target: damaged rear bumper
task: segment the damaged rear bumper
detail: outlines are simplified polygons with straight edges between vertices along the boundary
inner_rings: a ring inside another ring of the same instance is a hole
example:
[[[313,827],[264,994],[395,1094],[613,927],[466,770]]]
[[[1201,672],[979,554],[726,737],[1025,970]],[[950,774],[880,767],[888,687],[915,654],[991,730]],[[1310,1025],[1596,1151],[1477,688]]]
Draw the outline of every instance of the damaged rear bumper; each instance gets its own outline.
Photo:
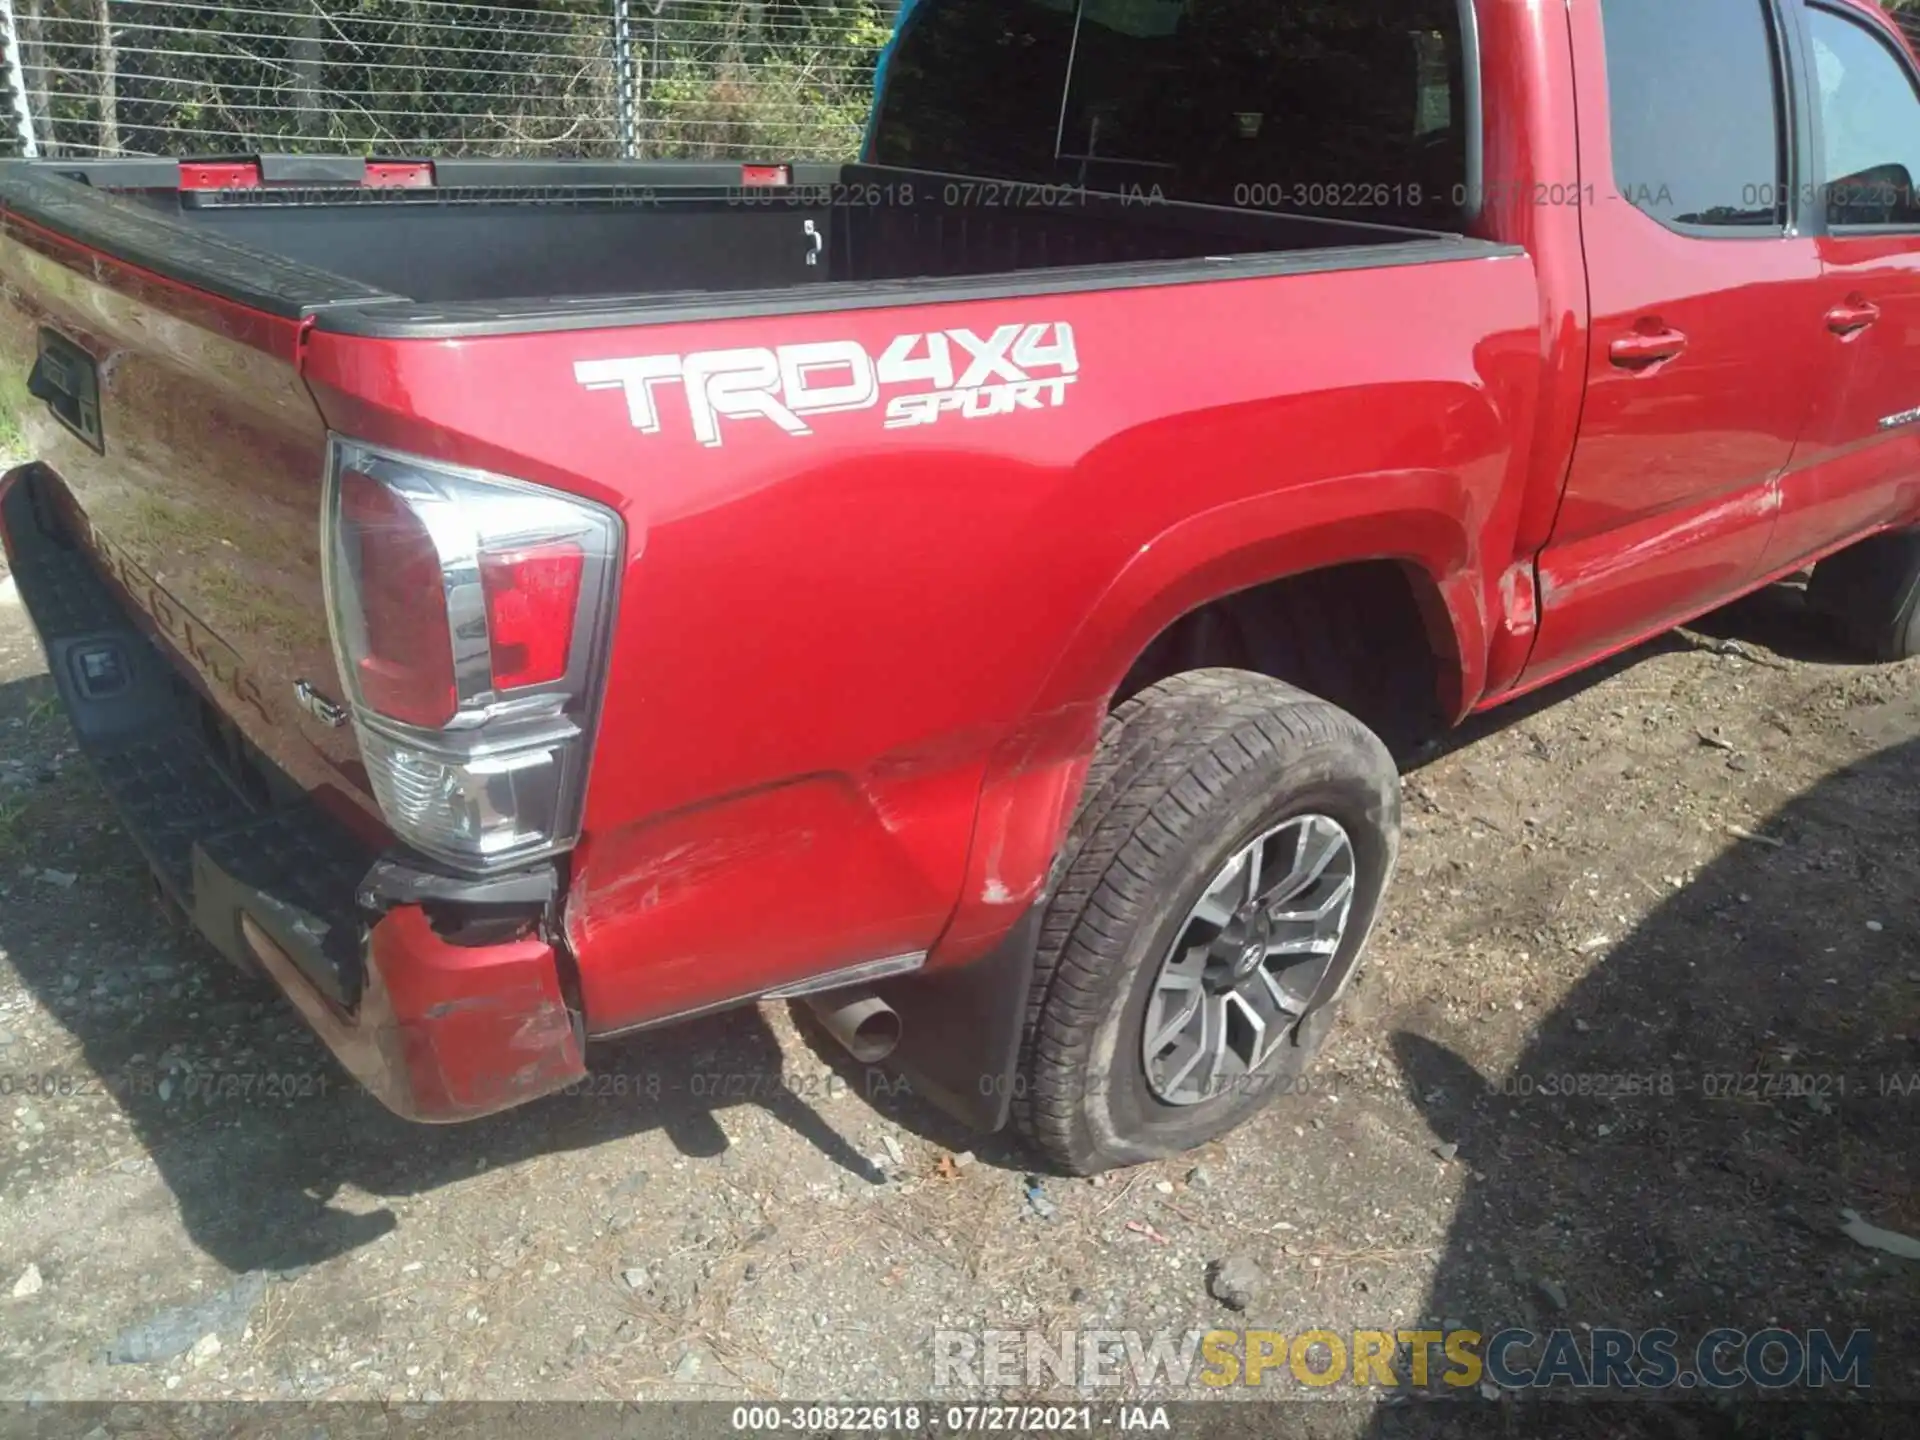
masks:
[[[493,1113],[570,1084],[585,1075],[581,1029],[560,988],[555,948],[537,936],[479,947],[456,946],[440,937],[418,905],[392,909],[368,932],[365,947],[365,982],[356,1011],[345,1015],[309,985],[296,962],[267,937],[248,936],[258,961],[354,1077],[398,1114],[417,1121],[448,1122]],[[242,931],[253,929],[243,914]]]
[[[555,891],[549,872],[512,891],[492,881],[474,904],[464,901],[460,883],[364,844],[246,744],[145,632],[58,518],[53,479],[31,465],[0,478],[0,531],[22,599],[38,630],[76,737],[163,888],[212,944],[236,964],[268,974],[349,1071],[390,1109],[414,1121],[455,1121],[506,1109],[584,1076],[583,1027],[562,983],[564,960],[542,919]],[[247,784],[230,772],[234,755],[243,754]]]

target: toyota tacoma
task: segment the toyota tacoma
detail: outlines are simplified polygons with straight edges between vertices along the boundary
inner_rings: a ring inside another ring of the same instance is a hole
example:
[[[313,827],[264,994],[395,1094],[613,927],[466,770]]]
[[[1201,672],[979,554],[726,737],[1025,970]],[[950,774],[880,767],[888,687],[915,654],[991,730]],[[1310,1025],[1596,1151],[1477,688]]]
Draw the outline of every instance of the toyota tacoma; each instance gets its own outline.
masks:
[[[227,957],[272,979],[357,1078],[400,1114],[441,1122],[503,1109],[580,1080],[594,1041],[731,1005],[805,996],[832,1035],[982,1129],[1015,1121],[1053,1165],[1080,1172],[1167,1155],[1224,1132],[1294,1083],[1326,1036],[1390,890],[1399,826],[1396,762],[1446,727],[1808,567],[1810,600],[1874,657],[1920,654],[1920,72],[1898,29],[1867,0],[918,0],[889,46],[857,163],[614,162],[322,156],[40,158],[0,170],[0,358],[33,397],[19,417],[33,459],[6,475],[0,530],[77,735],[165,890]]]

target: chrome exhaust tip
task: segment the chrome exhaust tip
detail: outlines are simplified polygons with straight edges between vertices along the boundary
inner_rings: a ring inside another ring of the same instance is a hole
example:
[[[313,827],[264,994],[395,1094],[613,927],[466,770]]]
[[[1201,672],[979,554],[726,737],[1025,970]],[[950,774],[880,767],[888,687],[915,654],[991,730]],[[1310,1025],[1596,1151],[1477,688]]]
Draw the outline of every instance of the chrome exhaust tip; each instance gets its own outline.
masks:
[[[901,1037],[901,1020],[894,1008],[868,990],[852,990],[805,997],[805,1003],[829,1034],[856,1060],[864,1064],[878,1063],[893,1053]]]

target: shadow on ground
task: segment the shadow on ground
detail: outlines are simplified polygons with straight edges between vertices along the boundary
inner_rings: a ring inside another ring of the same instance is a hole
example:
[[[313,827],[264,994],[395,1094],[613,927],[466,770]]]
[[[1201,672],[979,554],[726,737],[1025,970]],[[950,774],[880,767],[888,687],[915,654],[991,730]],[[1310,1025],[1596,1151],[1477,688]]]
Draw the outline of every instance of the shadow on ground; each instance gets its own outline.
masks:
[[[451,1127],[415,1126],[388,1113],[344,1073],[267,984],[236,971],[156,902],[143,860],[77,755],[44,675],[0,686],[0,732],[10,764],[0,810],[0,948],[28,988],[78,1046],[51,1068],[30,1066],[41,1082],[113,1096],[49,1094],[48,1103],[92,1103],[103,1120],[75,1141],[83,1149],[61,1161],[83,1173],[154,1163],[196,1245],[232,1271],[295,1269],[339,1255],[395,1229],[397,1217],[379,1201],[409,1196],[543,1154],[592,1147],[658,1128],[687,1157],[714,1159],[729,1145],[716,1115],[734,1105],[761,1106],[860,1182],[885,1178],[824,1119],[818,1107],[829,1084],[844,1091],[883,1083],[856,1070],[793,1075],[762,1012],[749,1008],[589,1047],[593,1074],[574,1090],[491,1118]],[[18,1054],[0,1049],[0,1067],[24,1090]],[[349,1189],[361,1192],[349,1207],[336,1202]]]
[[[1859,663],[1837,636],[1833,622],[1807,605],[1805,577],[1796,577],[1755,592],[1699,620],[1694,628],[1710,639],[1756,645],[1788,660],[1816,663]]]
[[[1904,1100],[1878,1078],[1920,1073],[1920,745],[1838,771],[1763,827],[1781,845],[1743,843],[1629,934],[1542,1027],[1510,1073],[1476,1069],[1470,1033],[1401,1034],[1396,1048],[1432,1127],[1474,1173],[1433,1283],[1428,1312],[1472,1325],[1670,1327],[1690,1337],[1716,1325],[1873,1328],[1881,1389],[1912,1394],[1911,1354],[1920,1334],[1915,1266],[1861,1249],[1833,1231],[1842,1205],[1893,1229],[1920,1233],[1920,1087]],[[75,1139],[74,1174],[153,1163],[195,1244],[230,1270],[290,1269],[345,1253],[396,1227],[392,1204],[492,1169],[662,1130],[684,1156],[719,1159],[728,1107],[762,1107],[862,1182],[878,1177],[818,1111],[821,1084],[855,1089],[889,1120],[999,1166],[1023,1163],[1010,1140],[978,1145],[910,1097],[887,1091],[802,1025],[820,1064],[791,1070],[762,1012],[747,1009],[596,1047],[583,1091],[467,1125],[434,1130],[394,1119],[339,1071],[276,995],[228,969],[197,937],[166,928],[149,901],[145,866],[76,758],[14,797],[0,792],[0,841],[10,805],[24,805],[0,866],[0,948],[78,1050],[61,1072],[104,1077],[126,1122]],[[0,687],[0,749],[38,767],[71,745],[44,677]],[[1470,725],[1466,739],[1512,722],[1682,640],[1667,638]],[[1787,629],[1764,642],[1785,644],[1804,620],[1792,595],[1755,601]],[[1755,639],[1747,620],[1703,621],[1704,633]],[[208,1092],[207,1077],[253,1077],[254,1093]],[[78,876],[70,891],[21,873],[30,865]],[[647,1203],[617,1190],[581,1206]],[[270,1077],[300,1090],[293,1097],[260,1093]]]
[[[1397,1033],[1393,1042],[1408,1082],[1440,1142],[1454,1143],[1472,1174],[1429,1292],[1427,1315],[1482,1331],[1599,1327],[1676,1330],[1681,1368],[1690,1370],[1695,1342],[1715,1327],[1873,1332],[1873,1398],[1920,1398],[1920,1263],[1869,1250],[1837,1231],[1843,1208],[1892,1230],[1920,1236],[1920,742],[1908,742],[1836,771],[1782,809],[1637,926],[1542,1024],[1511,1071],[1484,1073],[1471,1061],[1472,1032]],[[1911,1407],[1867,1410],[1861,1393],[1839,1386],[1817,1408],[1640,1406],[1628,1413],[1551,1405],[1539,1433],[1620,1435],[1773,1434],[1902,1433]],[[1381,1412],[1380,1433],[1450,1434],[1427,1405],[1424,1418]],[[1514,1366],[1528,1368],[1540,1351],[1514,1350]]]
[[[1766,587],[1697,619],[1683,631],[1668,631],[1490,710],[1473,714],[1457,727],[1434,738],[1412,754],[1402,757],[1402,772],[1411,772],[1548,710],[1659,655],[1700,648],[1735,654],[1753,663],[1782,665],[1767,654],[1798,662],[1847,669],[1863,663],[1837,638],[1831,621],[1806,607],[1804,578],[1798,577]]]

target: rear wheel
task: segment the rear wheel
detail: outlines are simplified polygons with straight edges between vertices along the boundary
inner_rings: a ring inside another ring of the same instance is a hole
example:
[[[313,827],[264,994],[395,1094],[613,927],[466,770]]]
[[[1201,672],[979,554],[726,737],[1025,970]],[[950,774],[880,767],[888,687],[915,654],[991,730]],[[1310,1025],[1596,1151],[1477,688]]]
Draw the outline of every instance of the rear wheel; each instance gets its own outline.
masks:
[[[1147,1161],[1191,1148],[1238,1125],[1293,1083],[1309,1063],[1361,954],[1394,864],[1398,833],[1398,774],[1383,744],[1352,716],[1286,684],[1247,671],[1205,670],[1174,676],[1130,699],[1109,718],[1043,922],[1014,1113],[1028,1136],[1059,1167],[1076,1174]]]
[[[1920,655],[1920,531],[1903,531],[1873,536],[1817,563],[1806,593],[1810,607],[1832,619],[1846,644],[1864,656],[1878,661],[1897,661]]]

